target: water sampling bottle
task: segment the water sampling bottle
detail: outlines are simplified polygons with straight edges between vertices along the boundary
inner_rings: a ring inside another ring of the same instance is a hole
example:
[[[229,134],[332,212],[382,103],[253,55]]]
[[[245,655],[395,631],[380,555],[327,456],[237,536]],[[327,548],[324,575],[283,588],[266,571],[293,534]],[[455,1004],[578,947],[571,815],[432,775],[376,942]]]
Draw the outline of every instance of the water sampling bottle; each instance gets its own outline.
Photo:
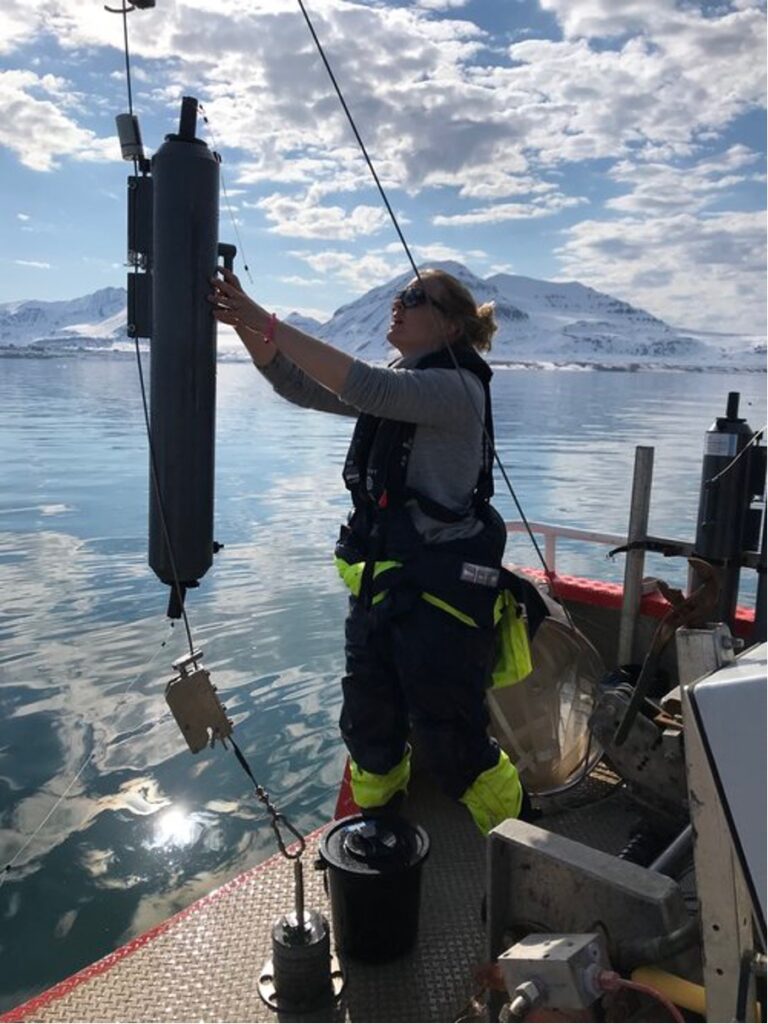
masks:
[[[135,116],[119,115],[118,126],[124,158],[135,160],[139,173],[129,178],[128,244],[129,262],[135,270],[128,276],[128,335],[150,339],[150,433],[149,564],[160,580],[172,587],[168,616],[179,618],[184,593],[209,570],[217,547],[213,539],[215,411],[216,396],[216,323],[207,298],[220,254],[231,268],[234,246],[219,246],[219,158],[196,133],[198,101],[191,97],[183,97],[178,134],[169,134],[150,161],[145,159]]]
[[[741,569],[748,553],[756,552],[760,542],[760,530],[763,512],[758,502],[764,493],[766,464],[765,447],[753,443],[756,438],[752,429],[738,414],[740,394],[732,391],[728,396],[725,416],[718,417],[706,432],[694,555],[720,567],[721,587],[715,618],[733,626],[738,596]],[[691,581],[691,590],[698,584],[695,576]]]

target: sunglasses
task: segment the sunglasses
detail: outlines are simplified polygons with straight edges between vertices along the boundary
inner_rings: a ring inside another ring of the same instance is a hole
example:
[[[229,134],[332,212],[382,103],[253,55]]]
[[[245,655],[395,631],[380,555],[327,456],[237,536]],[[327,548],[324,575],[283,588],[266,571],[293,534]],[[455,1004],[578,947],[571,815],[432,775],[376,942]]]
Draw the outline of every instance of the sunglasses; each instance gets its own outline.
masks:
[[[416,285],[412,285],[395,294],[395,301],[397,301],[405,308],[413,308],[419,306],[428,302],[442,312],[446,313],[444,306],[427,294],[423,287]]]

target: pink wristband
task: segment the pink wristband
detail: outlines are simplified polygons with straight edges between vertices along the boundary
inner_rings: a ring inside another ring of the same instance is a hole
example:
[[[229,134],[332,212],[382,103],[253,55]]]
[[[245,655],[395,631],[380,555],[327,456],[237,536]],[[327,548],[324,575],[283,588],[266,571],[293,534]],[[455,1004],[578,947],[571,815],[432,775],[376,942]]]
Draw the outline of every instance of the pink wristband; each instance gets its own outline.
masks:
[[[266,330],[264,333],[264,339],[267,344],[274,344],[275,333],[277,324],[277,317],[275,313],[271,313]]]

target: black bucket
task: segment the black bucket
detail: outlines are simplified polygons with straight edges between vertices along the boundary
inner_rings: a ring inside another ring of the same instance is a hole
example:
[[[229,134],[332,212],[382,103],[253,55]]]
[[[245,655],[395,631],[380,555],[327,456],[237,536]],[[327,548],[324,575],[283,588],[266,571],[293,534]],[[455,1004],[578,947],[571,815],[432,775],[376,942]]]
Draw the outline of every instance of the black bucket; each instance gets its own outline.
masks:
[[[398,817],[367,818],[356,814],[334,823],[322,837],[319,848],[321,863],[326,872],[336,949],[340,955],[368,962],[384,962],[406,953],[415,943],[418,929],[421,869],[429,850],[429,838],[424,829]]]

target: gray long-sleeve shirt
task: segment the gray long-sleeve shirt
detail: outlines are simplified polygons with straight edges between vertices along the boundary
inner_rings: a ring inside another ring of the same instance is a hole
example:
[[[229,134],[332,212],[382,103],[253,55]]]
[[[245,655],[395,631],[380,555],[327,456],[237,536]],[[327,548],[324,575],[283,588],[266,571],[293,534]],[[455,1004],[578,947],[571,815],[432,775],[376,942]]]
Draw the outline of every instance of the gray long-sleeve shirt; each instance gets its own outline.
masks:
[[[470,508],[481,465],[485,399],[482,383],[472,371],[439,368],[411,369],[418,357],[402,358],[392,367],[374,367],[357,360],[352,365],[342,394],[337,396],[316,382],[279,352],[271,362],[260,370],[279,395],[297,405],[321,411],[355,417],[361,412],[417,425],[405,484],[466,518],[449,525],[424,514],[413,501],[407,504],[415,526],[427,543],[439,543],[476,534],[483,527]]]

